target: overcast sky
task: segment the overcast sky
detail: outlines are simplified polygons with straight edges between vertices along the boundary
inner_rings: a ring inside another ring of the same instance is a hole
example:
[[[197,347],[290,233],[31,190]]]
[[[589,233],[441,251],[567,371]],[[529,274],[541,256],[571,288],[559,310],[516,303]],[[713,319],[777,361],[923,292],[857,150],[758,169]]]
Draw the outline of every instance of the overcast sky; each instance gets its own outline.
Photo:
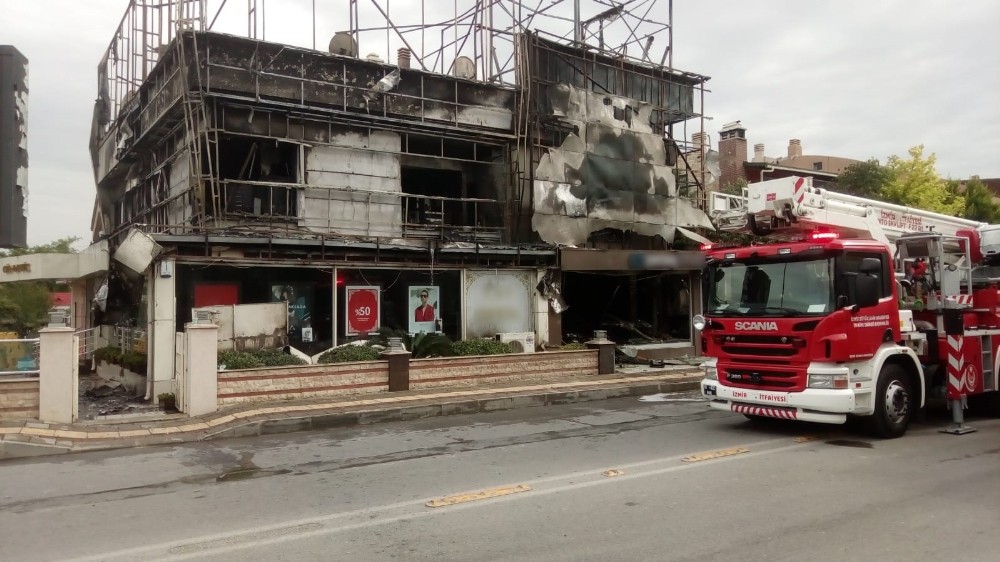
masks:
[[[921,143],[938,158],[937,170],[943,177],[1000,177],[1000,4],[994,0],[935,1],[915,0],[841,0],[833,3],[792,0],[674,0],[674,67],[711,77],[705,108],[713,149],[722,125],[739,119],[747,129],[749,147],[763,142],[767,156],[785,156],[789,138],[801,139],[804,153],[885,160],[891,154],[905,155],[908,148]],[[125,10],[129,0],[0,0],[0,44],[14,44],[29,60],[30,245],[70,236],[88,238],[94,188],[87,146],[93,102],[96,96],[96,67]],[[346,14],[347,0],[317,0],[322,9]],[[295,0],[266,0],[273,14],[282,3]],[[395,13],[408,0],[390,0]],[[317,42],[324,46],[330,34],[322,31]],[[280,31],[275,24],[268,30],[269,38]],[[246,2],[231,1],[245,10]]]

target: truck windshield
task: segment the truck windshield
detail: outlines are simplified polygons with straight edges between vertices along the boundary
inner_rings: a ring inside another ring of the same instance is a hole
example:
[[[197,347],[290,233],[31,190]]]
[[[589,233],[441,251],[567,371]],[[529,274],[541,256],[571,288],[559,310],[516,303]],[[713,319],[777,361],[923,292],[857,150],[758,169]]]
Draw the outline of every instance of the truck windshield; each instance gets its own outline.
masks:
[[[740,263],[734,262],[713,264],[708,271],[707,314],[718,316],[795,316],[823,315],[833,310],[833,258],[825,258],[805,261]]]

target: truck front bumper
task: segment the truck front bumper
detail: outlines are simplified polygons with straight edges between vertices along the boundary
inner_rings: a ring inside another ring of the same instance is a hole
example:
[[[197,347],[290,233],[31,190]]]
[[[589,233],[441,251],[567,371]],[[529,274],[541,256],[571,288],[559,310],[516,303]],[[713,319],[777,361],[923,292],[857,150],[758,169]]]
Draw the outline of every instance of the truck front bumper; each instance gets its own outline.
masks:
[[[701,392],[713,409],[757,416],[832,424],[841,424],[845,422],[848,414],[855,412],[857,407],[854,391],[849,389],[807,389],[797,392],[788,392],[766,391],[729,387],[722,384],[718,380],[706,378],[701,381]]]

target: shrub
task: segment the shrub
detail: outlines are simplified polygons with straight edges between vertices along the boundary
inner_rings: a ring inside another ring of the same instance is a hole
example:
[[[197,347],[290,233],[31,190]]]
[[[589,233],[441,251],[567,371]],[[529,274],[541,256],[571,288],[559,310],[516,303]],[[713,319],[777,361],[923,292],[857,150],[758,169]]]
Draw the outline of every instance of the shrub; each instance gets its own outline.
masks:
[[[265,367],[264,363],[260,358],[249,352],[239,352],[232,350],[219,351],[217,362],[220,367],[224,367],[227,370],[236,370]]]
[[[120,364],[127,369],[138,374],[145,375],[147,368],[147,354],[132,351],[124,353],[120,358]]]
[[[421,358],[444,357],[455,355],[454,344],[446,335],[434,333],[421,333],[411,337],[403,340],[411,354],[411,358]]]
[[[104,361],[110,364],[117,364],[120,362],[123,355],[121,348],[111,346],[107,346],[96,350],[95,349],[93,356],[96,362]]]
[[[587,344],[580,342],[571,342],[560,346],[559,350],[569,351],[570,350],[584,350],[588,349]]]
[[[261,349],[249,353],[260,359],[263,363],[265,367],[274,367],[300,365],[307,364],[307,362],[300,358],[285,352],[280,349]]]
[[[369,343],[359,345],[346,345],[328,351],[322,354],[318,359],[318,363],[339,363],[350,362],[371,361],[378,360],[382,349],[378,348]]]
[[[224,350],[219,352],[217,361],[220,366],[224,366],[226,370],[234,370],[269,367],[291,366],[308,364],[303,359],[287,353],[280,349],[273,348],[249,351]]]
[[[513,353],[513,349],[508,343],[486,338],[476,338],[478,339],[465,340],[453,343],[454,353],[459,356],[509,354]]]

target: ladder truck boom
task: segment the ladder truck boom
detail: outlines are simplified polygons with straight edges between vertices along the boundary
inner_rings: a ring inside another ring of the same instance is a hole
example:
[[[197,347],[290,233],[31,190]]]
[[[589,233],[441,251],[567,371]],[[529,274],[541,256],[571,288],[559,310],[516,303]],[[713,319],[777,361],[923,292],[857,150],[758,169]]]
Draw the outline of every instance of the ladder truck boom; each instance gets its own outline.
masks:
[[[982,245],[983,254],[995,254],[1000,248],[1000,227],[976,221],[860,197],[843,194],[812,186],[812,177],[788,177],[748,185],[744,196],[714,195],[710,201],[711,212],[720,230],[740,231],[763,236],[788,234],[820,229],[829,229],[846,238],[859,238],[875,240],[890,246],[907,233],[932,233],[950,236],[964,235],[970,237],[976,246]]]

